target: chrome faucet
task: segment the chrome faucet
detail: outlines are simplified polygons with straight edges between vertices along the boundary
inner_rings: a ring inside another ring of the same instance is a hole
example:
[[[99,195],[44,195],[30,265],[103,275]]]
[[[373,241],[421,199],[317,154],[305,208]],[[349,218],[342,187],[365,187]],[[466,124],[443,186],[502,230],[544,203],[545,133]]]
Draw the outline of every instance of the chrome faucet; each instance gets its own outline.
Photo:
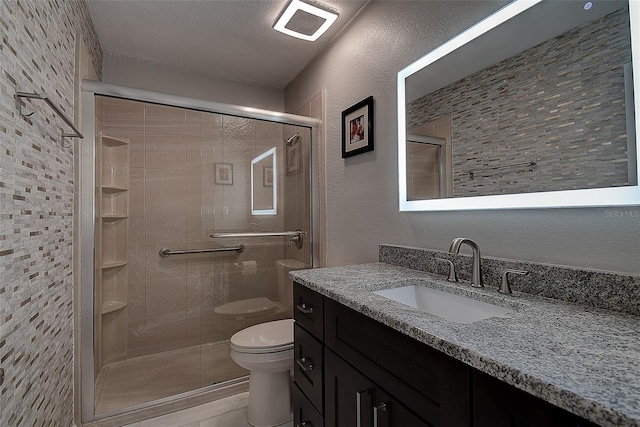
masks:
[[[457,238],[452,241],[448,252],[455,255],[459,254],[460,246],[465,243],[469,245],[472,248],[473,254],[472,273],[471,286],[479,288],[485,287],[482,282],[481,267],[480,250],[476,242],[470,239],[466,238]]]

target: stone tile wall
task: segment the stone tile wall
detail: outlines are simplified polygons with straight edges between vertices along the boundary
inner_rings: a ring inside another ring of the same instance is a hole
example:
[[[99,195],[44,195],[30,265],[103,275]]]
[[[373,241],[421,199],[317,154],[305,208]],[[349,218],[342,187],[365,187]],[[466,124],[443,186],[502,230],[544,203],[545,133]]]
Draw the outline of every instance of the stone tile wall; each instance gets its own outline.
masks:
[[[68,426],[73,424],[73,290],[72,257],[74,186],[73,149],[63,148],[60,138],[61,129],[66,126],[42,101],[25,101],[24,110],[35,112],[27,119],[19,115],[14,104],[14,93],[16,86],[23,91],[45,92],[69,117],[73,117],[75,36],[80,33],[92,56],[92,64],[100,75],[102,52],[84,0],[45,1],[1,0],[0,5],[0,365],[7,373],[0,390],[0,426]]]
[[[408,127],[412,129],[447,115],[451,116],[454,197],[619,186],[628,184],[627,155],[623,66],[631,61],[629,19],[628,10],[623,8],[458,81],[413,102],[408,108]],[[524,161],[536,161],[535,167],[494,168]],[[474,180],[470,179],[469,172],[474,172]]]

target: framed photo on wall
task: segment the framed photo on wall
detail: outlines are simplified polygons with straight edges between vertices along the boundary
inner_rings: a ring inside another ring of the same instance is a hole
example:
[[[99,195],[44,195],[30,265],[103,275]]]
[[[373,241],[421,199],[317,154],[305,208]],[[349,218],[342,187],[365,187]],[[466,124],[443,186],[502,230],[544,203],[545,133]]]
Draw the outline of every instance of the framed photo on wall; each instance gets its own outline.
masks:
[[[369,151],[373,151],[374,147],[373,122],[373,97],[370,96],[342,112],[342,158],[346,158]]]
[[[233,163],[215,163],[215,184],[228,185],[233,185]]]

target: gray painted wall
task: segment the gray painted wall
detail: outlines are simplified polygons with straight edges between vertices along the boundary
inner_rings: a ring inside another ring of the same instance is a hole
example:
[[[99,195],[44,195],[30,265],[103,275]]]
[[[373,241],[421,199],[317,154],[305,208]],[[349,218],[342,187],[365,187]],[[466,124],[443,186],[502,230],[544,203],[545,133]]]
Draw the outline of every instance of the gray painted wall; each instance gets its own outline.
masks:
[[[229,104],[244,105],[276,111],[284,111],[283,89],[274,87],[210,76],[187,70],[139,60],[111,55],[105,55],[103,62],[102,78],[103,82],[149,90],[177,95]]]
[[[466,236],[478,242],[484,255],[630,273],[640,273],[640,206],[628,209],[599,208],[410,213],[398,211],[396,125],[396,75],[400,69],[498,8],[501,2],[461,2],[376,1],[369,4],[354,20],[285,90],[285,105],[288,111],[294,111],[321,88],[326,88],[327,100],[326,174],[327,178],[327,264],[332,265],[369,262],[378,260],[378,244],[387,243],[445,250],[454,237]],[[341,158],[340,135],[341,111],[373,94],[375,105],[375,151],[345,159]]]

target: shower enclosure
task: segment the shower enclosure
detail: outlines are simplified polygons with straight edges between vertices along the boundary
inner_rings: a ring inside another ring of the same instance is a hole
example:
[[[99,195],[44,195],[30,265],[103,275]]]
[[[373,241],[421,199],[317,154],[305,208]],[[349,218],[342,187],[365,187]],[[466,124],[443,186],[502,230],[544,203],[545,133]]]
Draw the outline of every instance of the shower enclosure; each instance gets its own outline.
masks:
[[[292,294],[288,271],[313,266],[312,240],[311,150],[313,119],[191,100],[143,91],[128,91],[129,97],[121,94],[126,89],[97,84],[98,89],[84,95],[85,111],[93,112],[84,120],[95,132],[92,155],[83,152],[83,160],[92,159],[90,167],[83,162],[83,195],[91,198],[94,215],[83,215],[83,247],[93,238],[93,267],[83,269],[83,332],[92,334],[92,343],[83,342],[83,397],[93,395],[89,402],[83,401],[83,417],[95,419],[245,381],[247,373],[229,358],[229,336],[241,329],[257,323],[291,317]],[[93,178],[91,186],[84,181]]]

